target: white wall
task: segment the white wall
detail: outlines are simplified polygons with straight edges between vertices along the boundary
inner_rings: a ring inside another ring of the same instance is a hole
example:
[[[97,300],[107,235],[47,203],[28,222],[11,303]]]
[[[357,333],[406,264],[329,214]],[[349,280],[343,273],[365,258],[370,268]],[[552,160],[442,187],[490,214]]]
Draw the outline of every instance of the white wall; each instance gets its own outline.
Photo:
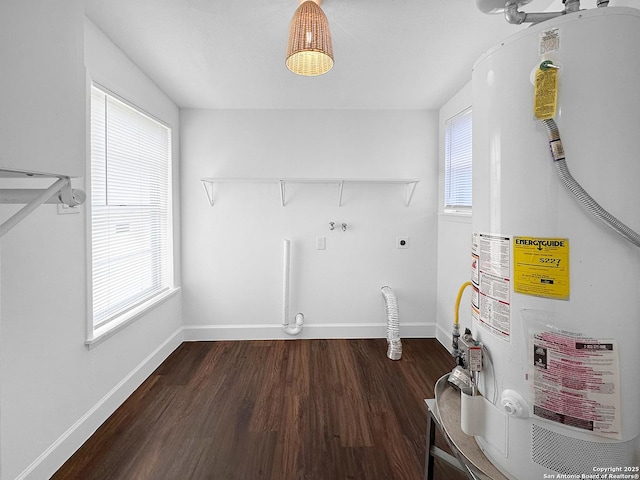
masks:
[[[59,216],[54,205],[43,205],[1,239],[1,293],[0,382],[2,386],[0,425],[2,479],[26,478],[35,479],[48,478],[181,341],[181,296],[175,296],[90,351],[85,345],[87,264],[86,247],[87,224],[83,210],[80,214]],[[179,146],[179,110],[91,24],[87,23],[85,49],[87,69],[95,79],[173,126],[176,163]],[[55,146],[52,155],[63,155],[68,152],[86,151],[84,128],[79,134],[67,137],[67,141]],[[19,206],[0,206],[0,221],[5,219]],[[47,19],[40,18],[32,23],[25,23],[21,28],[38,30]],[[85,157],[74,155],[74,168],[85,171]],[[57,107],[53,93],[51,103],[43,102],[44,110]],[[79,179],[74,186],[82,187],[83,179]],[[61,49],[78,47],[60,44]],[[176,205],[176,220],[180,208]]]
[[[184,321],[186,338],[286,338],[280,326],[282,307],[282,241],[288,237],[292,243],[290,322],[297,311],[306,315],[302,338],[385,337],[386,317],[380,287],[390,284],[398,298],[402,336],[434,336],[436,263],[437,112],[413,111],[181,110],[182,161]],[[405,187],[397,185],[345,185],[342,207],[338,207],[336,185],[286,185],[286,207],[281,207],[278,184],[220,184],[216,189],[214,207],[208,204],[198,179],[212,176],[334,178],[416,178],[420,180],[409,208],[404,204]],[[395,248],[396,236],[410,236],[410,249],[401,250]],[[315,238],[326,236],[326,250],[315,250]],[[327,226],[333,221],[338,226],[331,232]],[[349,224],[346,233],[339,226],[342,222]]]
[[[471,270],[471,237],[472,233],[471,216],[457,213],[444,213],[444,177],[445,167],[444,163],[445,127],[446,120],[454,116],[472,105],[472,93],[470,81],[439,110],[439,159],[438,234],[437,247],[438,251],[437,278],[437,338],[445,347],[451,350],[451,334],[454,318],[454,307],[459,288],[465,282],[470,280]],[[470,312],[470,289],[467,287],[460,305],[460,327],[463,332],[466,327],[471,327]]]
[[[0,79],[0,90],[2,97],[2,113],[0,117],[0,167],[6,169],[19,169],[34,172],[53,173],[71,176],[81,176],[84,169],[77,159],[83,155],[84,97],[84,77],[82,40],[83,30],[83,13],[81,0],[63,0],[52,2],[45,0],[31,0],[27,2],[6,1],[0,2],[0,57],[2,68]]]

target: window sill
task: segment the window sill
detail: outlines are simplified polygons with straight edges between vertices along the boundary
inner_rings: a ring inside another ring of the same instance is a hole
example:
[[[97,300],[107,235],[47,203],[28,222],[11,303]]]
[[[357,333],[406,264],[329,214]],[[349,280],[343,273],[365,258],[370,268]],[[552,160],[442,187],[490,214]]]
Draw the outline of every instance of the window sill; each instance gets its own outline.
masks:
[[[176,295],[180,290],[179,286],[176,288],[172,288],[162,292],[146,302],[123,314],[107,324],[92,330],[85,343],[89,349],[92,349],[149,312],[150,311]]]
[[[447,220],[452,221],[471,222],[472,214],[471,210],[445,210],[437,215]]]

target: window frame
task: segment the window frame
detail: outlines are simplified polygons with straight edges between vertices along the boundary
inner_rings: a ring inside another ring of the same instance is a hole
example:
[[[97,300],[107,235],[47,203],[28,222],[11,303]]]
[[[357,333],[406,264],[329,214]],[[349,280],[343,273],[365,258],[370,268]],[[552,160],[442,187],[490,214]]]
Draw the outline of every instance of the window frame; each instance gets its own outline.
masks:
[[[175,277],[174,273],[175,259],[173,242],[174,236],[173,207],[173,129],[170,125],[96,82],[90,82],[88,90],[87,127],[87,162],[86,189],[88,193],[88,199],[86,211],[87,233],[87,295],[86,338],[85,343],[88,348],[92,348],[166,301],[179,291],[175,284]],[[167,151],[166,220],[166,257],[167,265],[166,280],[160,290],[108,319],[99,323],[94,322],[94,293],[93,270],[94,249],[93,240],[93,200],[92,183],[93,179],[92,138],[92,93],[94,88],[107,96],[167,129],[168,140]]]
[[[471,215],[472,211],[472,196],[473,158],[472,147],[473,125],[472,106],[468,106],[454,115],[446,119],[444,123],[444,173],[443,196],[443,212],[447,214],[452,214]],[[469,165],[468,184],[469,192],[469,204],[457,203],[449,202],[450,198],[448,195],[449,190],[451,170],[450,143],[451,125],[462,118],[467,116],[470,123],[470,128],[468,145],[469,149],[468,153],[469,157],[468,161]]]

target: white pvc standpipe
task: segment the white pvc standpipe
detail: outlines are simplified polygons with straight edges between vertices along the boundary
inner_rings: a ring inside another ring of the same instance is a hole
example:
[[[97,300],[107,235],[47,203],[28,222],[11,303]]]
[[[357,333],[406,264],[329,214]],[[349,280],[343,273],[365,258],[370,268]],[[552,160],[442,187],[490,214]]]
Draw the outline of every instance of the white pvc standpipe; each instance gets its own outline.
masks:
[[[283,309],[282,326],[286,333],[290,335],[297,335],[302,330],[304,315],[301,313],[296,314],[295,319],[295,326],[290,326],[288,317],[289,303],[289,292],[290,270],[290,239],[284,239],[283,246]]]

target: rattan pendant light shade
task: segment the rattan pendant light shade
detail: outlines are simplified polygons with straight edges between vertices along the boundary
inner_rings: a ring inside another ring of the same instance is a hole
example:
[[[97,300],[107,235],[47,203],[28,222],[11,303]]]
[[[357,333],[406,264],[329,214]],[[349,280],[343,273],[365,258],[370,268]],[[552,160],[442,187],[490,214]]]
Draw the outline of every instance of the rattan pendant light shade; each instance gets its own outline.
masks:
[[[332,68],[334,63],[333,58],[332,42],[327,19],[324,13],[318,4],[311,0],[306,0],[298,7],[293,16],[290,26],[286,60],[286,67],[294,73],[306,76],[315,76],[324,74]]]

